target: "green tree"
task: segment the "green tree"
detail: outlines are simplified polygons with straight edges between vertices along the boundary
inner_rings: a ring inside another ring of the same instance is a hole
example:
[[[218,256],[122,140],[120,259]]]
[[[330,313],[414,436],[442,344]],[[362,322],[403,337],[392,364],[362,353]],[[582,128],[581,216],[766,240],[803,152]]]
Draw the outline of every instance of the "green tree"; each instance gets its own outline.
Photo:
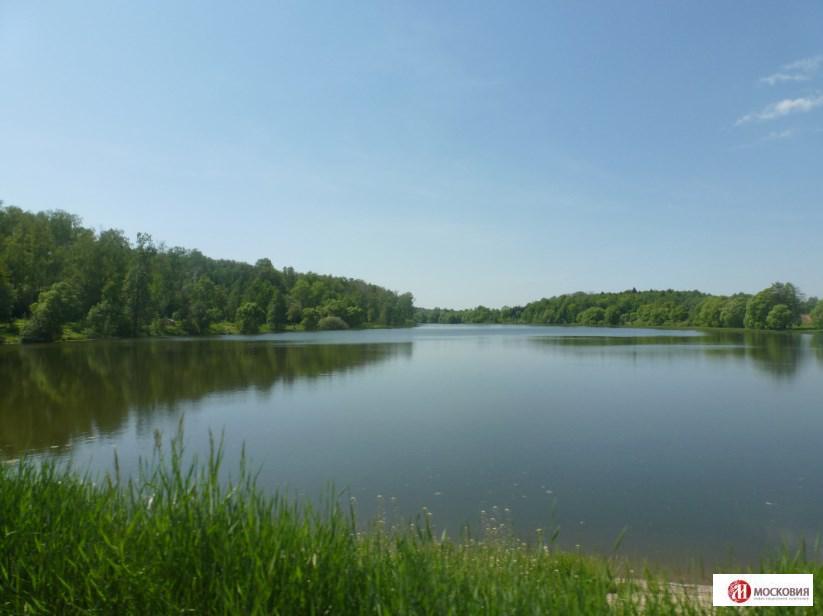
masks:
[[[87,314],[85,321],[86,328],[89,334],[96,337],[113,337],[122,335],[125,329],[125,321],[122,309],[119,305],[115,305],[107,300],[103,300],[90,308]]]
[[[317,310],[313,308],[305,308],[302,312],[302,319],[301,323],[302,327],[306,330],[312,330],[316,329],[319,321]]]
[[[740,328],[744,327],[744,322],[748,299],[746,296],[738,295],[726,300],[720,313],[720,319],[723,327],[732,328]]]
[[[217,307],[217,288],[213,281],[207,276],[201,276],[187,293],[187,303],[188,307],[182,319],[185,331],[194,334],[203,334],[208,333],[210,324],[220,318],[221,312]]]
[[[766,329],[766,320],[773,305],[770,297],[762,291],[748,301],[744,321],[744,326],[748,329]]]
[[[777,330],[783,330],[791,327],[794,317],[790,308],[783,304],[776,304],[770,311],[766,320],[766,325],[768,329]]]
[[[816,327],[823,328],[823,298],[816,303],[816,304],[811,313],[812,324]]]
[[[271,322],[276,330],[284,326],[282,305],[286,306],[285,323],[315,327],[321,317],[336,316],[354,327],[371,323],[398,325],[414,322],[417,316],[411,294],[399,294],[361,280],[295,272],[292,267],[277,271],[267,258],[253,264],[208,258],[196,250],[155,246],[148,235],[140,234],[132,245],[120,230],[100,231],[82,227],[78,218],[62,211],[34,213],[0,205],[0,261],[7,271],[0,285],[0,311],[6,315],[11,297],[11,317],[28,317],[40,293],[58,282],[67,282],[77,291],[79,315],[85,315],[85,326],[91,335],[103,336],[136,336],[147,332],[151,323],[164,324],[154,332],[208,333],[212,322],[234,317],[242,303],[253,302],[265,310],[274,305]],[[493,322],[501,319],[501,311],[486,308],[473,318]],[[461,311],[448,311],[445,318],[460,323],[466,315]],[[521,310],[516,307],[507,312],[509,321],[517,321]],[[172,326],[169,319],[179,322]]]
[[[5,322],[11,320],[12,311],[14,304],[14,292],[10,282],[8,274],[2,262],[0,262],[0,322]]]
[[[349,329],[349,325],[342,319],[336,316],[327,316],[320,319],[317,324],[317,329],[322,330],[340,330]]]
[[[275,290],[272,295],[272,298],[267,311],[267,322],[271,331],[280,331],[284,329],[288,318],[286,300],[283,294],[279,291]]]
[[[62,334],[63,326],[76,316],[78,301],[76,290],[66,282],[58,282],[39,295],[38,300],[31,308],[32,316],[21,333],[22,342],[49,342],[59,339]]]
[[[414,312],[414,308],[413,304],[414,300],[412,293],[404,293],[397,296],[394,312],[395,322],[396,325],[405,325],[413,320]]]
[[[137,245],[132,258],[132,262],[126,275],[123,292],[124,296],[125,313],[129,336],[135,336],[140,335],[150,319],[150,305],[151,299],[149,289],[151,270],[151,260],[156,251],[149,234],[137,233]]]
[[[801,302],[800,310],[802,314],[810,314],[814,310],[820,300],[814,296],[810,296]]]
[[[242,334],[255,334],[259,332],[260,327],[265,320],[265,314],[262,308],[254,302],[245,302],[237,309],[236,319],[238,326]]]
[[[291,324],[299,324],[302,320],[302,306],[297,301],[293,301],[288,304],[287,315],[287,322]]]
[[[770,288],[775,305],[782,304],[788,308],[792,317],[792,323],[798,323],[801,315],[803,302],[803,296],[797,288],[791,283],[774,283]]]
[[[726,302],[724,298],[718,297],[708,297],[700,303],[694,321],[696,325],[707,327],[720,327],[723,325],[722,312]]]
[[[605,324],[613,326],[620,324],[621,314],[620,308],[615,305],[611,305],[605,309],[604,316],[604,320]]]
[[[788,309],[790,317],[789,326],[799,322],[800,318],[801,297],[795,286],[790,283],[782,283],[776,282],[768,288],[761,291],[748,301],[744,323],[745,327],[752,329],[769,329],[768,317],[774,307],[778,305],[783,305]],[[782,310],[780,314],[783,320]]]
[[[343,318],[350,326],[355,327],[362,325],[364,312],[363,309],[358,306],[352,305],[346,306],[345,315]]]
[[[577,323],[582,325],[597,326],[605,324],[606,312],[603,308],[597,307],[590,307],[579,314],[577,318]]]

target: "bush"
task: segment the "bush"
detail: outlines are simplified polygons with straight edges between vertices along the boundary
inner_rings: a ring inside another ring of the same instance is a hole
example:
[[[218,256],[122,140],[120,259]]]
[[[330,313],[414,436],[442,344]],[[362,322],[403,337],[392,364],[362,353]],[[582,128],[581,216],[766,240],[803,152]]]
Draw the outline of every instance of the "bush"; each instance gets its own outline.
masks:
[[[122,310],[105,300],[91,307],[86,317],[85,321],[87,330],[90,335],[98,337],[113,337],[119,335],[123,332],[124,324],[124,318]]]
[[[262,308],[255,302],[246,302],[239,307],[236,314],[236,318],[239,330],[244,334],[255,334],[259,332],[260,326],[264,323],[266,315]]]
[[[22,331],[21,338],[22,342],[49,342],[59,339],[62,334],[64,324],[74,317],[77,306],[77,297],[74,289],[68,283],[60,282],[53,285],[47,291],[41,292],[36,303],[31,306],[32,317]]]
[[[8,280],[8,277],[3,267],[2,263],[0,263],[0,323],[5,322],[10,320],[12,316],[12,311],[15,301],[14,291]]]
[[[767,317],[766,322],[767,329],[779,330],[783,330],[791,327],[793,320],[793,316],[789,307],[783,304],[778,304],[772,308]]]
[[[301,324],[304,330],[314,330],[318,325],[318,318],[317,311],[313,308],[305,308],[302,312],[302,319]]]
[[[321,330],[342,330],[349,329],[349,325],[342,319],[336,316],[327,316],[319,320],[316,327]]]
[[[823,299],[820,299],[817,303],[811,313],[812,324],[816,327],[823,328]]]
[[[763,290],[750,299],[747,306],[744,324],[746,328],[755,329],[784,329],[795,323],[799,322],[800,312],[800,305],[799,294],[796,288],[791,283],[775,283],[768,288]],[[785,319],[785,312],[782,308],[771,322],[782,327],[773,327],[767,322],[773,309],[780,305],[788,312],[788,323],[782,323]]]
[[[745,296],[737,296],[731,298],[726,301],[721,311],[720,316],[723,327],[734,328],[740,328],[744,327],[744,322],[748,300]]]
[[[578,315],[577,320],[578,324],[595,326],[604,324],[606,317],[606,312],[603,308],[597,307],[590,307]]]

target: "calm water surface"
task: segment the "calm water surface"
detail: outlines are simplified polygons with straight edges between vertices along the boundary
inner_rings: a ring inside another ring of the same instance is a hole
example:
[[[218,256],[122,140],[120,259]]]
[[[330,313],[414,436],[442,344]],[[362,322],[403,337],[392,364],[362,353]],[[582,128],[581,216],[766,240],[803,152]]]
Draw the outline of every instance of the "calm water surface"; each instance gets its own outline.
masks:
[[[10,460],[25,454],[62,457],[94,472],[110,468],[115,448],[124,470],[134,469],[140,456],[151,456],[155,429],[171,436],[184,415],[188,451],[207,451],[209,431],[225,431],[228,468],[235,467],[242,442],[260,473],[260,485],[317,499],[331,483],[356,497],[362,518],[374,516],[380,502],[396,521],[413,516],[426,505],[436,526],[457,534],[464,523],[480,530],[482,511],[511,523],[526,538],[537,528],[560,528],[560,545],[607,553],[623,527],[629,528],[620,552],[665,564],[754,562],[771,546],[805,537],[813,540],[823,526],[823,336],[812,335],[676,332],[645,330],[499,326],[427,326],[409,330],[315,333],[211,339],[122,341],[0,348],[0,456]]]

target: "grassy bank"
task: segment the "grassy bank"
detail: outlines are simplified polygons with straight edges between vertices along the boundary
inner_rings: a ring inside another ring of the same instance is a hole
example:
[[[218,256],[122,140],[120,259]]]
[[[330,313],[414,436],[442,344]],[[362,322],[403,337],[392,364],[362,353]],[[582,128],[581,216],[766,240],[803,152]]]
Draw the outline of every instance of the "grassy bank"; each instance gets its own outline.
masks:
[[[631,577],[617,560],[558,552],[539,541],[530,546],[509,539],[453,540],[434,536],[424,514],[419,522],[388,531],[378,521],[370,532],[357,532],[353,514],[330,499],[328,507],[318,509],[259,492],[252,475],[241,468],[232,484],[219,483],[220,448],[213,448],[210,459],[183,466],[179,437],[165,457],[160,451],[133,481],[119,482],[115,475],[95,484],[53,464],[13,463],[0,468],[0,612],[19,614],[90,613],[120,614],[223,613],[254,614],[502,614],[705,613],[708,609],[683,590],[663,583],[652,573]],[[814,569],[800,556],[773,563],[769,571],[808,571]],[[816,604],[823,600],[817,576]]]

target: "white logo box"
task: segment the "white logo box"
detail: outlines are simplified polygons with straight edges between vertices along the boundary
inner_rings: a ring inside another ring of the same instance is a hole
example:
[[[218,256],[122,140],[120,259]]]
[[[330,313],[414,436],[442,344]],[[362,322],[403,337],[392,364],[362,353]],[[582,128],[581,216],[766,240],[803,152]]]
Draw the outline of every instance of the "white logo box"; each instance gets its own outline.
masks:
[[[734,573],[730,574],[713,574],[713,605],[742,607],[751,606],[813,606],[813,574],[761,574]]]

